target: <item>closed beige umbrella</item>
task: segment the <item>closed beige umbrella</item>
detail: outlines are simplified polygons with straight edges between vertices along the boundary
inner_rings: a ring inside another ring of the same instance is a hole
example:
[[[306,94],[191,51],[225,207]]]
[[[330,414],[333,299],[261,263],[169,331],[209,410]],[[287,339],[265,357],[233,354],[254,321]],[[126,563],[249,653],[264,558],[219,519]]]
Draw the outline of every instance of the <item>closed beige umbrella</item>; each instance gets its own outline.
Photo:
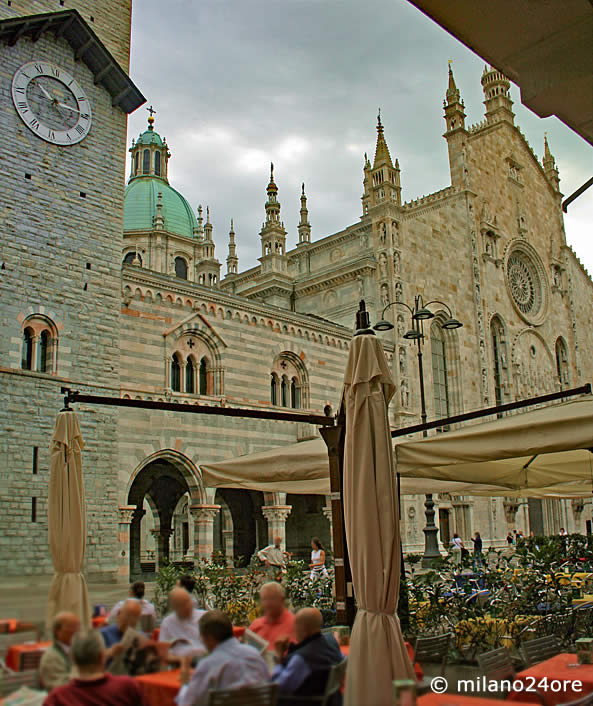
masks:
[[[81,572],[84,558],[86,538],[86,515],[82,468],[82,451],[84,444],[77,416],[73,411],[61,411],[57,417],[55,429],[50,446],[50,475],[48,499],[48,522],[50,551],[55,570],[49,593],[47,617],[49,622],[60,611],[71,611],[80,617],[83,626],[88,626],[90,616],[86,583]]]
[[[390,706],[392,702],[392,683],[394,679],[414,678],[414,672],[407,653],[396,613],[400,580],[400,536],[398,502],[388,412],[388,406],[395,389],[380,340],[371,334],[354,336],[351,342],[345,380],[344,397],[346,409],[346,428],[344,462],[344,503],[346,534],[355,595],[358,607],[351,640],[345,695],[345,706]]]

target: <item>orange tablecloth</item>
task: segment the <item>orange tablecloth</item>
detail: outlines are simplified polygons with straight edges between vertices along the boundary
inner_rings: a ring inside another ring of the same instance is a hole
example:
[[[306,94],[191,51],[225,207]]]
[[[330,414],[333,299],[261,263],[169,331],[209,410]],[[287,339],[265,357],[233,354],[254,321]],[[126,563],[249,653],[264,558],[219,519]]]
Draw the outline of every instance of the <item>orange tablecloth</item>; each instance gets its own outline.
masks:
[[[6,655],[5,662],[6,666],[15,671],[19,671],[20,667],[20,658],[22,653],[48,649],[52,642],[41,642],[39,643],[32,643],[13,645],[9,647]]]
[[[167,671],[136,677],[141,689],[145,706],[175,706],[174,700],[181,686],[179,679],[180,669]]]
[[[15,619],[2,619],[0,622],[0,632],[7,632],[12,633],[16,632],[18,625],[19,621]]]
[[[492,699],[482,698],[475,696],[468,696],[448,693],[438,694],[430,692],[419,697],[417,701],[418,706],[500,706],[504,702],[499,699]]]
[[[92,618],[92,627],[96,629],[101,627],[106,623],[107,617],[108,616],[97,616]]]
[[[533,686],[543,695],[548,706],[572,701],[578,699],[587,694],[593,692],[593,665],[580,665],[575,667],[567,666],[578,662],[575,654],[563,653],[544,661],[517,674],[517,680],[522,682],[531,689],[533,679],[535,679]],[[508,699],[515,701],[537,701],[537,695],[532,692],[518,691],[514,688]],[[562,689],[554,689],[553,680],[559,680],[562,684]],[[547,678],[547,689],[537,683],[544,678]],[[581,681],[582,687],[575,683],[576,681]]]

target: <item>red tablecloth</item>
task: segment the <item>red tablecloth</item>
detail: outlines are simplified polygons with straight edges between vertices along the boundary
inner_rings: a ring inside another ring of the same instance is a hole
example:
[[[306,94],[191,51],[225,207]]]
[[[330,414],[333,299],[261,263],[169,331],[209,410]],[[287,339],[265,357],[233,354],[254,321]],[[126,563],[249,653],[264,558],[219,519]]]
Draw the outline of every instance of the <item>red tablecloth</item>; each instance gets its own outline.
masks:
[[[52,642],[42,642],[40,643],[28,643],[9,646],[6,656],[5,661],[6,666],[14,671],[19,671],[20,667],[20,658],[22,653],[48,649]]]
[[[438,694],[431,692],[420,696],[417,701],[418,706],[500,706],[503,702],[499,699],[492,699],[482,698],[475,696],[468,696],[448,693]]]
[[[577,664],[577,658],[575,654],[563,653],[542,662],[519,673],[516,678],[529,688],[534,687],[543,695],[548,706],[569,702],[578,699],[587,694],[593,692],[593,665],[568,666]],[[516,686],[509,696],[509,700],[525,702],[530,701],[537,701],[537,695],[532,692],[517,691]],[[547,679],[547,689],[544,684],[538,684],[543,678]],[[557,680],[562,684],[553,684]],[[580,680],[582,687],[578,684]]]
[[[180,669],[167,671],[136,677],[142,692],[145,706],[175,706],[174,700],[181,686],[179,679]]]
[[[11,633],[16,632],[19,622],[18,620],[14,619],[2,619],[0,622],[0,632],[7,632]]]
[[[101,627],[106,623],[107,617],[108,616],[97,616],[92,618],[92,625],[94,629],[100,628]]]

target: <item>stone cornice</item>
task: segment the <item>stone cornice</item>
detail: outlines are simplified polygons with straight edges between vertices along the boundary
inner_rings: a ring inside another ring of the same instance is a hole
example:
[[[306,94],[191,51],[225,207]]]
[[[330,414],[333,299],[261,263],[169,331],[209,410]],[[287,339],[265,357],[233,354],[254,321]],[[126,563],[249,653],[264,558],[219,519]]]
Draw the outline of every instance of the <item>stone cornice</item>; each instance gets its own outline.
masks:
[[[161,290],[178,296],[197,298],[206,302],[221,306],[230,306],[247,314],[274,319],[298,327],[340,338],[346,340],[350,340],[352,334],[351,330],[338,324],[324,323],[308,316],[277,307],[259,304],[255,301],[242,296],[234,295],[176,278],[170,277],[141,268],[126,266],[122,270],[122,287],[130,286],[132,290],[137,286],[156,291]]]
[[[371,275],[376,271],[377,264],[374,258],[368,256],[363,259],[358,258],[349,260],[340,266],[329,267],[317,272],[313,276],[309,276],[305,279],[295,281],[295,290],[298,295],[307,294],[326,289],[341,283],[355,279],[359,275]]]

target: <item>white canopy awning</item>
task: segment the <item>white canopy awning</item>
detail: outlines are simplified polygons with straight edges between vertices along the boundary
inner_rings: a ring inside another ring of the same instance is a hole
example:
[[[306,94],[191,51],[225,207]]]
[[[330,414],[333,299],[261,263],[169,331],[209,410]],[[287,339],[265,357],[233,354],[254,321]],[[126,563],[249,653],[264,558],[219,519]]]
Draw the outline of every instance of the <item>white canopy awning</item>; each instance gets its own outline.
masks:
[[[401,494],[406,495],[447,492],[458,495],[472,495],[526,497],[582,497],[593,493],[593,454],[588,449],[593,448],[593,395],[587,395],[571,401],[525,412],[517,413],[492,422],[469,425],[454,431],[416,440],[401,438],[395,440],[396,469],[401,474]],[[283,492],[301,494],[329,494],[329,466],[325,442],[320,438],[201,466],[204,484],[209,487],[241,488],[266,492]]]

